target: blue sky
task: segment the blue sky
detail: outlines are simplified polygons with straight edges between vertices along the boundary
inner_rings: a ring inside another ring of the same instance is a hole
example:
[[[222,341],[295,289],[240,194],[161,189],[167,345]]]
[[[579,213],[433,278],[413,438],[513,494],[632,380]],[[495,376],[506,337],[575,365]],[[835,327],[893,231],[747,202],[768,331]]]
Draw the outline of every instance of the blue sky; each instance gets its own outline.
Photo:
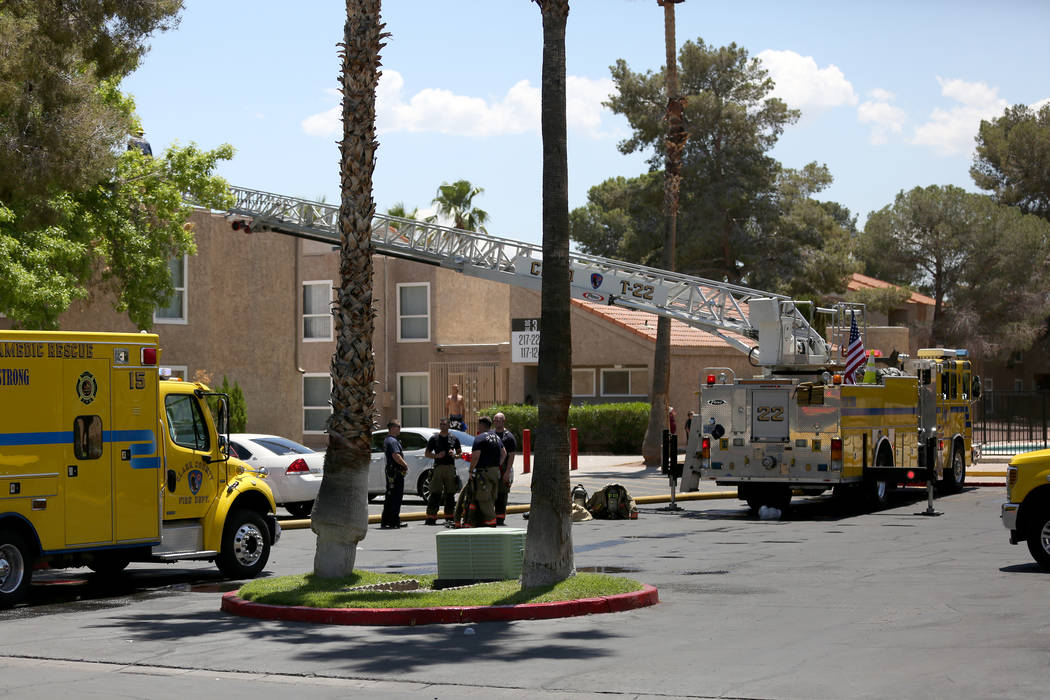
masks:
[[[1050,100],[1050,3],[1043,0],[827,2],[814,1],[721,3],[687,0],[676,8],[678,45],[699,38],[714,46],[734,42],[761,59],[777,83],[777,95],[804,113],[800,121],[786,130],[773,154],[788,168],[816,161],[827,164],[836,182],[819,197],[843,203],[864,222],[869,212],[890,204],[897,192],[918,186],[951,184],[975,190],[968,173],[979,119],[998,116],[1007,105]],[[541,148],[539,114],[542,32],[539,8],[530,0],[387,0],[382,13],[388,32],[378,106],[379,142],[374,190],[380,212],[397,202],[426,211],[440,183],[464,178],[486,190],[475,202],[491,214],[490,234],[538,243],[541,239]],[[123,87],[134,96],[154,151],[177,142],[212,147],[228,141],[238,153],[219,170],[232,184],[338,203],[339,67],[336,44],[341,40],[345,5],[337,1],[186,0],[180,28],[153,38],[151,51]],[[577,0],[571,4],[567,35],[570,208],[583,205],[589,188],[615,175],[634,176],[646,170],[643,155],[624,156],[615,147],[628,133],[627,121],[600,106],[612,87],[608,67],[622,57],[634,71],[659,70],[664,58],[663,15],[655,0]]]

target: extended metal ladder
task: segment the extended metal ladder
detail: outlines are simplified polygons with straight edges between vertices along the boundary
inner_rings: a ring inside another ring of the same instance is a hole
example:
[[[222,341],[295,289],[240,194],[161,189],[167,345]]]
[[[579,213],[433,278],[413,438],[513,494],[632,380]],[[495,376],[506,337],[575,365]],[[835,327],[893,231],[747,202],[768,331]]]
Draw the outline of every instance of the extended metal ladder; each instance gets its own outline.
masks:
[[[753,349],[758,332],[744,306],[756,299],[776,299],[787,303],[788,313],[793,313],[796,328],[803,328],[808,335],[820,338],[786,296],[581,253],[570,253],[572,296],[601,304],[610,304],[666,316],[715,334],[747,354]],[[376,253],[436,265],[473,276],[540,290],[543,252],[540,246],[420,221],[376,213],[372,223],[372,237]],[[231,187],[237,203],[229,210],[229,218],[250,225],[251,230],[266,230],[339,246],[338,206],[239,187]]]

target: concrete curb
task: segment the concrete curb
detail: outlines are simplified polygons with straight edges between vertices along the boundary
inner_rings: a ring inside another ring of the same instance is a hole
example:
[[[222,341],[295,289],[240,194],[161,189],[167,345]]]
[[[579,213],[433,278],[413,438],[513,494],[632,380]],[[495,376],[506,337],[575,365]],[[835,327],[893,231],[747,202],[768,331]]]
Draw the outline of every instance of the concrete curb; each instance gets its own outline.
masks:
[[[270,620],[293,621],[320,624],[361,625],[375,626],[477,623],[481,622],[549,619],[626,611],[654,605],[659,602],[657,588],[643,583],[643,588],[636,592],[578,600],[501,606],[454,606],[430,608],[387,608],[375,609],[353,608],[315,608],[300,606],[280,606],[249,602],[239,598],[234,591],[223,594],[220,609],[232,615]]]

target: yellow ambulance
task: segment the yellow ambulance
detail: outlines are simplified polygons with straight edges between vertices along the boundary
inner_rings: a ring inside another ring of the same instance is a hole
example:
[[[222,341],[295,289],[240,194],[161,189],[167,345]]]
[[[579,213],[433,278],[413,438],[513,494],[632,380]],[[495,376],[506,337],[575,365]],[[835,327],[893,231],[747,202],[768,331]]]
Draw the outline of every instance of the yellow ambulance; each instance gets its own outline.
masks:
[[[163,562],[188,559],[213,560],[224,573],[237,579],[260,574],[281,531],[275,517],[276,507],[264,474],[228,456],[228,398],[196,383],[162,380],[158,368],[161,352],[156,334],[16,331],[0,331],[0,607],[9,607],[26,596],[33,569],[87,566],[100,573],[115,573],[134,561]]]

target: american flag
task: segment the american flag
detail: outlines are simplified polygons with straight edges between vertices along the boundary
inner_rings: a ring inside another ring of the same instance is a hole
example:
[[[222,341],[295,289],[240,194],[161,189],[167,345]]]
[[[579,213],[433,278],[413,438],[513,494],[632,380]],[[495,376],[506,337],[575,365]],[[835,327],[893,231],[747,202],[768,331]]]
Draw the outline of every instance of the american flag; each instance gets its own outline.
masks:
[[[855,373],[865,364],[866,356],[862,338],[861,338],[854,313],[851,311],[851,324],[846,357],[846,365],[844,375],[844,382],[847,384],[855,384]]]

